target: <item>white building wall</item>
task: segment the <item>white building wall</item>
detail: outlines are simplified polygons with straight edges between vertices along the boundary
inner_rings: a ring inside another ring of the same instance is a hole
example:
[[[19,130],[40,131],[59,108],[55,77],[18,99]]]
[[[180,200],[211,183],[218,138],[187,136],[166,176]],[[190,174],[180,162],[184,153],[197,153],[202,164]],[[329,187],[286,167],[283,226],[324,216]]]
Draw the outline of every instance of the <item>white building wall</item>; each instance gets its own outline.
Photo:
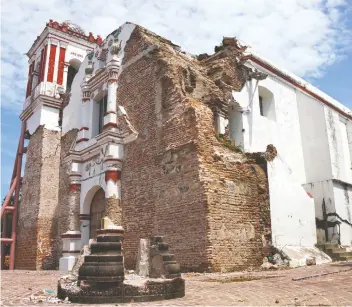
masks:
[[[332,169],[330,161],[330,155],[328,138],[327,133],[327,125],[325,120],[324,105],[313,98],[297,90],[296,93],[300,126],[302,138],[302,146],[304,158],[304,163],[306,175],[306,183],[317,182],[327,180],[332,178]],[[313,194],[315,198],[320,196]]]
[[[268,163],[268,173],[271,217],[272,233],[272,238],[274,245],[280,247],[287,246],[294,246],[313,247],[316,242],[315,209],[313,199],[309,197],[299,182],[297,182],[290,167],[282,158],[278,157]]]
[[[80,86],[84,79],[85,75],[85,68],[87,68],[88,62],[88,58],[86,57],[81,65],[79,70],[76,75],[72,83],[71,90],[71,95],[69,104],[63,109],[62,132],[64,134],[73,129],[81,129],[81,118],[77,114],[81,114],[82,104],[82,91]]]
[[[327,124],[327,130],[328,138],[332,169],[332,178],[340,180],[352,184],[351,155],[349,151],[349,140],[347,139],[348,133],[346,130],[348,125],[344,126],[341,122],[341,118],[340,114],[328,107],[324,107],[325,111],[325,117]]]
[[[268,76],[265,80],[259,81],[253,80],[248,82],[241,92],[233,93],[233,97],[240,106],[245,109],[249,107],[250,111],[247,115],[243,114],[239,121],[240,112],[229,111],[230,119],[229,127],[230,131],[230,136],[235,138],[236,143],[242,142],[246,145],[244,140],[248,139],[248,146],[244,146],[245,151],[254,152],[265,152],[267,145],[272,144],[276,147],[278,155],[272,162],[268,163],[268,174],[273,242],[277,247],[290,246],[313,247],[316,242],[315,209],[313,199],[308,196],[302,184],[306,183],[306,176],[298,107],[297,103],[296,90],[292,87],[272,76]],[[260,115],[259,94],[263,97],[263,104],[267,102],[271,103],[270,107],[263,105],[264,117]],[[248,129],[244,126],[248,121]],[[244,132],[238,130],[245,128]]]
[[[336,219],[341,222],[340,227],[340,239],[341,245],[352,245],[352,187],[345,184],[334,182],[333,187],[333,193],[335,201],[336,212],[340,217],[342,219],[349,223],[344,222],[339,219]]]

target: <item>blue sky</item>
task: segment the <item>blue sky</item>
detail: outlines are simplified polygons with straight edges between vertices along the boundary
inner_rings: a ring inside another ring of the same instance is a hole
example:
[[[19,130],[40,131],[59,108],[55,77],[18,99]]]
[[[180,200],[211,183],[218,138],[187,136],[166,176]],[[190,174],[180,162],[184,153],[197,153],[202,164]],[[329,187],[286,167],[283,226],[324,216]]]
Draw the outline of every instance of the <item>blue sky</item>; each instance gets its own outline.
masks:
[[[102,6],[101,1],[89,0],[14,0],[2,2],[1,33],[1,197],[7,193],[20,131],[20,121],[18,117],[24,100],[28,69],[26,53],[35,39],[41,32],[50,18],[59,21],[70,20],[78,24],[87,31],[106,36],[126,21],[137,23],[181,45],[183,50],[196,54],[213,51],[214,46],[220,43],[223,36],[236,36],[255,51],[282,67],[287,69],[302,77],[348,107],[352,109],[352,79],[351,75],[352,61],[352,0],[193,0],[166,0],[162,1],[152,0],[106,0]]]

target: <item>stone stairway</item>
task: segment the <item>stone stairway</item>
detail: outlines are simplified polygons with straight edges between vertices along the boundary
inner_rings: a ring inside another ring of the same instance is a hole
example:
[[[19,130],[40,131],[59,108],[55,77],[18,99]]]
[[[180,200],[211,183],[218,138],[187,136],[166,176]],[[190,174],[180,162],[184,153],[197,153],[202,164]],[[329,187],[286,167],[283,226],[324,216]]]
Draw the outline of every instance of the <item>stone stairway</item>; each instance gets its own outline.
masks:
[[[345,248],[340,247],[339,244],[335,243],[327,243],[323,244],[317,244],[316,246],[325,253],[327,254],[331,257],[333,261],[352,261],[352,251],[348,252]]]

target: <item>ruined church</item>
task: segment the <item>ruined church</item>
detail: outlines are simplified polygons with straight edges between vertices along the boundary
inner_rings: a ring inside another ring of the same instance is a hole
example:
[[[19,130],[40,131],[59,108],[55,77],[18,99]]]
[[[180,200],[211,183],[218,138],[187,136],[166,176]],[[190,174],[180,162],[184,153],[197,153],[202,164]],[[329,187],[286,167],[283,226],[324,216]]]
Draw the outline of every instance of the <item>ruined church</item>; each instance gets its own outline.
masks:
[[[103,217],[107,217],[111,227],[123,226],[125,268],[135,269],[139,240],[159,235],[165,236],[172,252],[184,271],[234,271],[260,266],[272,246],[286,254],[292,266],[305,265],[307,257],[315,256],[317,263],[331,261],[330,257],[318,248],[327,244],[335,244],[347,251],[352,245],[352,117],[351,110],[303,80],[257,54],[234,38],[223,38],[212,54],[191,55],[170,41],[128,21],[103,39],[84,32],[70,23],[60,23],[50,20],[28,51],[29,67],[27,90],[21,117],[27,142],[24,175],[21,181],[21,199],[17,207],[16,233],[12,242],[15,269],[51,269],[70,270],[84,245],[95,239]]]

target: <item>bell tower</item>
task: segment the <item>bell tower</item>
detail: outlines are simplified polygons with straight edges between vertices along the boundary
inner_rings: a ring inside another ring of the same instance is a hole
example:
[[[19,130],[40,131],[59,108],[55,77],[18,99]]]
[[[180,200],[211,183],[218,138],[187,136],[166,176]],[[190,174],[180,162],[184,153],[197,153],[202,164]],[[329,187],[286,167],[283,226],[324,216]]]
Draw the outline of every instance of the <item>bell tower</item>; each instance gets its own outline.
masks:
[[[59,23],[50,19],[42,32],[36,39],[27,53],[29,60],[29,69],[25,100],[20,118],[25,124],[26,135],[29,140],[26,152],[26,162],[22,184],[22,198],[18,211],[18,217],[15,260],[15,269],[54,269],[58,267],[59,252],[61,244],[60,231],[58,227],[58,220],[60,216],[59,195],[60,158],[61,150],[61,116],[65,98],[70,95],[71,85],[76,73],[87,54],[103,42],[100,36],[95,37],[90,32],[87,36],[80,27],[68,22]]]

